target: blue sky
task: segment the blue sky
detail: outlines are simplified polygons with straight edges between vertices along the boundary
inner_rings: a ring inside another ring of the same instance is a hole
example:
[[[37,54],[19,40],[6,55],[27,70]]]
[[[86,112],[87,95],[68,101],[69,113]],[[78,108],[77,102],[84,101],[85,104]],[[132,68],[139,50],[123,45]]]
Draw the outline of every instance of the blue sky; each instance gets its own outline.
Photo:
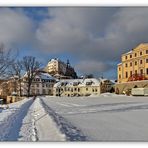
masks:
[[[148,7],[79,7],[18,7],[8,8],[4,8],[0,8],[0,42],[5,44],[7,48],[19,49],[19,58],[28,55],[34,56],[45,65],[52,58],[58,58],[66,62],[67,59],[69,59],[71,64],[75,68],[76,72],[80,75],[92,73],[97,77],[103,76],[112,79],[116,79],[117,75],[116,71],[117,65],[120,61],[121,54],[126,52],[137,46],[139,43],[148,42],[148,18],[147,20],[148,12]]]

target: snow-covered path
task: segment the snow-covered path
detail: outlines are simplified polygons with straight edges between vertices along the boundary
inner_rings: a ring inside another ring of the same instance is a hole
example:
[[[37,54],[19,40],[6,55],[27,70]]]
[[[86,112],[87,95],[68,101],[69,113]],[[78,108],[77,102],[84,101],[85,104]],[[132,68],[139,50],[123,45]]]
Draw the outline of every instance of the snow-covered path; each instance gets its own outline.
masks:
[[[25,117],[29,108],[33,102],[33,100],[31,99],[26,99],[22,101],[21,100],[20,105],[17,101],[17,104],[16,102],[14,107],[14,105],[10,105],[10,108],[3,111],[0,115],[0,141],[17,141],[17,140],[19,136],[19,132],[22,125],[23,118]]]
[[[41,103],[39,98],[37,98],[34,102],[33,99],[25,99],[16,103],[11,104],[9,105],[9,109],[1,110],[0,117],[0,141],[64,141],[66,140],[65,135],[61,133],[61,131],[57,128],[56,124],[46,111],[44,109]]]
[[[45,111],[41,103],[39,98],[37,97],[36,99],[30,108],[25,118],[24,118],[20,133],[21,137],[19,140],[20,141],[65,141],[65,135],[61,133],[59,129],[57,127],[55,123],[52,119]]]

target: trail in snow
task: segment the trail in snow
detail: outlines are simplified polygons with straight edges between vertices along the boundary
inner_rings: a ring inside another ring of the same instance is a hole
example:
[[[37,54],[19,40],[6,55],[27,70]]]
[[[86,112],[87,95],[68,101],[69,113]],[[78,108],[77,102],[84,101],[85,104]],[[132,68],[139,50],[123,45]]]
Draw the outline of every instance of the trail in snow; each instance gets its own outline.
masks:
[[[56,124],[52,119],[45,111],[41,103],[39,98],[37,97],[33,104],[31,106],[28,112],[23,121],[23,122],[20,133],[21,138],[17,139],[20,141],[65,141],[65,135],[61,133]]]
[[[30,100],[25,101],[27,102],[21,101],[23,102],[22,106],[20,103],[20,107],[16,108],[14,107],[13,109],[13,107],[9,109],[8,108],[5,112],[7,111],[8,113],[9,111],[8,116],[5,115],[2,120],[2,118],[1,117],[0,130],[0,141],[17,141],[17,140],[19,136],[19,132],[22,125],[22,121],[25,116],[26,116],[28,109],[31,105],[33,101],[33,100],[28,99]]]
[[[52,117],[57,124],[57,125],[60,129],[61,132],[66,135],[67,142],[68,141],[89,141],[90,139],[83,134],[82,131],[81,131],[76,127],[74,126],[69,122],[61,116],[58,114],[53,110],[45,103],[43,99],[41,99],[41,101],[43,105],[43,106],[48,114],[51,116],[52,116]]]

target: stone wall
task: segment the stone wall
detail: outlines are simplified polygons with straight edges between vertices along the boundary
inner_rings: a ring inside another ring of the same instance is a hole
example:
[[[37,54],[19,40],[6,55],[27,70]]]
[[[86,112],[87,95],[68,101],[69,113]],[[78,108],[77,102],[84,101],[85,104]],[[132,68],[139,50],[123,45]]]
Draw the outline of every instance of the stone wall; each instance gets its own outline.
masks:
[[[143,88],[147,87],[148,89],[148,80],[145,80],[141,81],[135,81],[123,83],[116,83],[115,86],[115,92],[118,94],[123,94],[127,92],[127,91],[131,91],[132,88]]]

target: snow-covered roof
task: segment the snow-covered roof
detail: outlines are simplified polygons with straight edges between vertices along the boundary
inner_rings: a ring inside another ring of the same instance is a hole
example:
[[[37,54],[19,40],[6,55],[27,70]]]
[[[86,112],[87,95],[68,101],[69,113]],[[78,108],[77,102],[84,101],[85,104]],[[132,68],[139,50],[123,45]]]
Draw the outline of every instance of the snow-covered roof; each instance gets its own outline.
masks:
[[[123,63],[120,63],[116,65],[121,65]]]
[[[46,73],[40,73],[40,78],[43,79],[51,79],[49,80],[53,79],[52,80],[56,78],[53,78],[50,74]]]
[[[40,72],[34,77],[37,78],[49,80],[58,80],[56,79],[49,74],[45,72]],[[24,76],[25,78],[27,76],[27,72]]]
[[[83,86],[89,85],[94,86],[99,86],[100,85],[100,81],[98,79],[92,78],[89,78],[85,79],[71,79],[61,80],[54,85],[54,87],[61,87],[63,85],[68,86],[72,86],[76,85]]]

